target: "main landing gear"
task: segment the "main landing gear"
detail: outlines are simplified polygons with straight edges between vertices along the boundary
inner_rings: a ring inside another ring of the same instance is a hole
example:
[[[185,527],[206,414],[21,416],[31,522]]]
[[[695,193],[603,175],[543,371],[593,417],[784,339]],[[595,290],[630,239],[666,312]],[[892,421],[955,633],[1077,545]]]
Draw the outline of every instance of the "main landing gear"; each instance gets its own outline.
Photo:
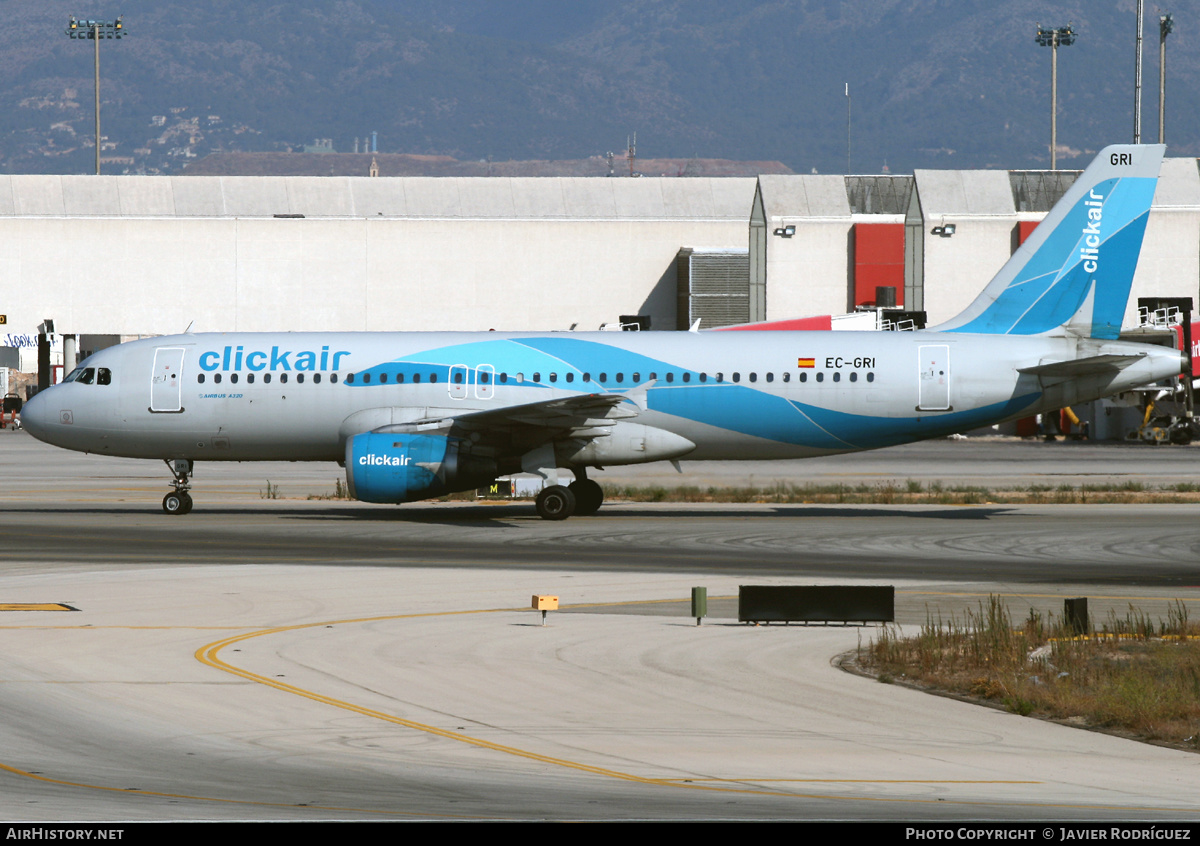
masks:
[[[192,509],[193,502],[189,492],[189,477],[193,472],[193,464],[192,460],[180,459],[170,460],[164,459],[173,476],[172,486],[173,490],[163,498],[162,507],[164,512],[171,515],[180,515],[189,513]]]
[[[581,467],[575,470],[577,477],[569,486],[553,485],[543,489],[536,498],[536,509],[539,516],[548,520],[563,520],[570,516],[589,516],[595,514],[603,503],[603,489],[597,482],[587,479],[585,472]]]

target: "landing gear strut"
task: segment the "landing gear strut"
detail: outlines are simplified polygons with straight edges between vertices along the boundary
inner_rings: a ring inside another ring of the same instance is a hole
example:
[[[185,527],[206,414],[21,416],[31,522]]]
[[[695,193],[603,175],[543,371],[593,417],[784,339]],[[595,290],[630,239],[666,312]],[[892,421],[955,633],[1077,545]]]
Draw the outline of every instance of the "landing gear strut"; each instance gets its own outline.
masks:
[[[189,477],[193,472],[193,460],[184,459],[164,460],[173,475],[172,487],[174,489],[163,498],[162,507],[164,512],[171,515],[180,515],[189,513],[193,506],[192,498],[188,492],[190,488]]]

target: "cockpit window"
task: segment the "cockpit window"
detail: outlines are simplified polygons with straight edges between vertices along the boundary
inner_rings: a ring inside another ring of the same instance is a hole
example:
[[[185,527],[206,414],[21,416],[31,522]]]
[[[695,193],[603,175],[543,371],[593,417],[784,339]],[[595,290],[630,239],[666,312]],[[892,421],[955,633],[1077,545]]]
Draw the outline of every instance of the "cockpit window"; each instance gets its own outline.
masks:
[[[74,380],[84,384],[93,384],[95,377],[95,369],[90,367],[83,369],[81,373]]]
[[[111,371],[107,368],[101,368],[97,369],[97,385],[111,385]]]

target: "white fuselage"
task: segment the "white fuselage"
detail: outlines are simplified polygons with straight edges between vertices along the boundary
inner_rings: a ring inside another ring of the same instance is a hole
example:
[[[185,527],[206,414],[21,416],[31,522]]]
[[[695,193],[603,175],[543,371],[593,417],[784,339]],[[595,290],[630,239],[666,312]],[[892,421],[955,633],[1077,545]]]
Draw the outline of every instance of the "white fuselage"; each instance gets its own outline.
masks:
[[[74,450],[127,457],[205,460],[342,460],[347,437],[358,433],[348,419],[372,420],[371,409],[408,410],[408,418],[448,416],[588,394],[624,394],[638,424],[678,435],[695,445],[687,459],[750,459],[793,458],[874,448],[944,435],[1105,396],[1179,373],[1179,353],[1160,347],[1063,337],[976,335],[933,332],[732,332],[510,333],[283,333],[185,335],[147,339],[102,350],[83,365],[108,371],[105,380],[72,381],[43,392],[25,405],[25,423],[38,438]],[[1078,378],[1053,380],[1018,373],[1018,369],[1104,353],[1144,356],[1132,366]],[[611,453],[603,463],[631,463],[663,456]]]

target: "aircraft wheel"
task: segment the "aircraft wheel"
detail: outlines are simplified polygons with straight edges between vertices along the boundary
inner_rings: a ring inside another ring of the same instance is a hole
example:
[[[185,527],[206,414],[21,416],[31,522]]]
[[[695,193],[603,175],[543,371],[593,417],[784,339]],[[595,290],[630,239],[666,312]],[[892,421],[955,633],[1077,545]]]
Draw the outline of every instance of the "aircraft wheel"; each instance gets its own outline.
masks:
[[[163,497],[162,506],[164,512],[171,515],[185,514],[190,510],[191,502],[190,496],[185,493],[180,493],[172,492]]]
[[[581,479],[571,483],[568,487],[575,497],[576,503],[574,514],[578,516],[589,516],[596,513],[603,502],[603,489],[597,482],[587,479]]]
[[[1191,443],[1192,439],[1192,433],[1189,427],[1185,425],[1174,428],[1170,434],[1171,443],[1178,445],[1187,445]]]
[[[542,490],[536,498],[536,509],[539,516],[544,519],[551,520],[564,520],[576,511],[576,499],[574,494],[566,487],[559,485],[553,485]]]

